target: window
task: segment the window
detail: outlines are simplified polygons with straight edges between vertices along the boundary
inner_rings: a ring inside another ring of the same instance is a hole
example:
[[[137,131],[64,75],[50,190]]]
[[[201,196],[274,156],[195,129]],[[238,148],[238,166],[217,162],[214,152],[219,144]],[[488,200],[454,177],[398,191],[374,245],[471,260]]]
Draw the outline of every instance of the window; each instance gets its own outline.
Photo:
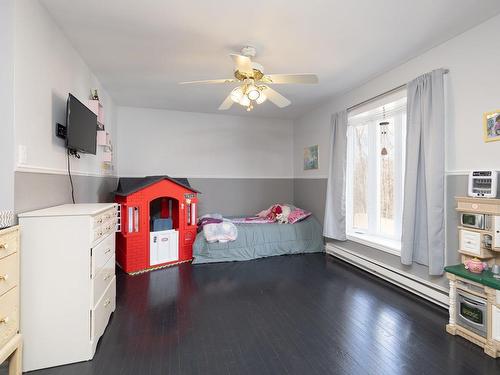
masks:
[[[127,217],[128,223],[128,233],[140,232],[139,231],[139,208],[137,207],[128,207],[128,213]]]
[[[401,245],[401,217],[402,211],[405,147],[406,125],[406,92],[401,91],[365,105],[349,113],[347,165],[346,208],[347,234],[349,239],[393,253],[399,254]]]

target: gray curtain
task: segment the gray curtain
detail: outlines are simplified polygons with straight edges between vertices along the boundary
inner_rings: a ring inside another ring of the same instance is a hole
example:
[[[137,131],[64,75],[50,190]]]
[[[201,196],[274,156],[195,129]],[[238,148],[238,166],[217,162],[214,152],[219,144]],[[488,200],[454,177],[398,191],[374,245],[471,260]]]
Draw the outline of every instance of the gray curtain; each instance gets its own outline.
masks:
[[[406,166],[404,186],[404,198],[402,224],[402,237],[401,260],[403,264],[410,265],[413,261],[428,266],[430,275],[439,275],[443,274],[445,251],[444,214],[444,202],[445,198],[444,183],[445,156],[444,151],[444,69],[439,69],[423,75],[408,83],[407,88],[407,129],[406,152]]]
[[[347,145],[347,111],[343,111],[332,115],[331,120],[330,151],[329,169],[327,191],[324,224],[324,236],[330,238],[340,240],[346,240],[345,203],[345,184]]]

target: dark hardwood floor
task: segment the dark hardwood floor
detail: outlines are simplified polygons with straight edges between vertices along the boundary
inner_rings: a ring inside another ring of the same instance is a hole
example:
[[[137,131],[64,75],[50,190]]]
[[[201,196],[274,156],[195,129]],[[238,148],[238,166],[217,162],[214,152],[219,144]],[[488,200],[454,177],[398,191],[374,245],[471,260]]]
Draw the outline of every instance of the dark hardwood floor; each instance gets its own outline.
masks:
[[[445,333],[446,311],[342,262],[323,254],[274,257],[254,261],[192,266],[188,264],[136,276],[118,275],[118,294],[117,309],[100,343],[93,361],[32,372],[33,375],[190,374],[426,374],[500,374],[500,361],[486,356],[480,348],[462,339]]]

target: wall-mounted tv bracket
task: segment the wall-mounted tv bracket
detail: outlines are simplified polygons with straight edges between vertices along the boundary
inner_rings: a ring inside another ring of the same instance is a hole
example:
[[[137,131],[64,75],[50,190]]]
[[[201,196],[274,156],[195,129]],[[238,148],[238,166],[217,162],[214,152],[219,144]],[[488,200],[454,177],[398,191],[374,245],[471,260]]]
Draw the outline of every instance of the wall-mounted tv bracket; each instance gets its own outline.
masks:
[[[67,137],[67,126],[63,125],[59,123],[56,123],[56,136],[62,139],[66,139]],[[68,149],[68,153],[69,155],[74,157],[80,159],[80,156],[77,150],[72,149]]]
[[[67,135],[67,128],[66,126],[59,123],[56,123],[56,136],[62,139],[66,139]]]

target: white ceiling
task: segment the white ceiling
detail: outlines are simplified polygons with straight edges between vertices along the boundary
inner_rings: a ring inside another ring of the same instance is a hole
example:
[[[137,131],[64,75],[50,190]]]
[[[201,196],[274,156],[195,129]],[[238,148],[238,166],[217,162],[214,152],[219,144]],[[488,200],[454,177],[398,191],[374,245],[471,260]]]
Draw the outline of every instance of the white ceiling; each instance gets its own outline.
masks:
[[[233,86],[178,86],[179,81],[232,77],[233,64],[227,54],[238,51],[244,45],[255,45],[258,54],[255,60],[264,65],[266,73],[318,73],[320,85],[279,85],[273,86],[292,101],[292,106],[280,109],[267,102],[248,113],[239,104],[224,113],[273,117],[293,118],[338,93],[354,87],[428,49],[478,24],[500,12],[500,0],[342,0],[306,0],[255,0],[247,4],[230,0],[91,0],[79,1],[57,0],[41,0],[118,105],[137,106],[199,112],[217,112],[218,107]]]

